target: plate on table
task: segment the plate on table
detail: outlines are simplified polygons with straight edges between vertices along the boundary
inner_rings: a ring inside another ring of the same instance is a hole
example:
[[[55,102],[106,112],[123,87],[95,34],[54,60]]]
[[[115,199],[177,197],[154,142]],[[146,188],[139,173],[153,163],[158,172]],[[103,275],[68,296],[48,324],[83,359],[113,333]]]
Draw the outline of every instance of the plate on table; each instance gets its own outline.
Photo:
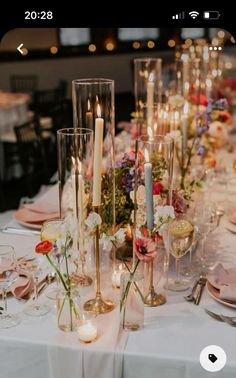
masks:
[[[14,216],[15,217],[13,217],[16,222],[21,225],[27,228],[34,230],[38,230],[40,231],[42,227],[42,224],[32,223],[30,223],[19,220]]]
[[[43,223],[50,220],[59,219],[58,214],[57,212],[51,213],[37,212],[23,207],[19,209],[14,213],[14,220],[20,224],[21,225],[28,228],[37,230],[41,230]]]
[[[233,301],[221,299],[219,296],[220,295],[220,291],[213,286],[207,281],[206,287],[208,292],[211,297],[220,303],[225,305],[236,309],[236,300],[235,302]]]

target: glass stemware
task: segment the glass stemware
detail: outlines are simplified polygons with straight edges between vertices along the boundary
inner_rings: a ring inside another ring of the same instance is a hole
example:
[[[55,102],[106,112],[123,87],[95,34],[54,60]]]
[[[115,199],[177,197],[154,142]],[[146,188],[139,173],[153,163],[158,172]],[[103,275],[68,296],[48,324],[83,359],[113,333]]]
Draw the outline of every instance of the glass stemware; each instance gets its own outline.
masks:
[[[8,290],[11,286],[17,279],[18,275],[16,271],[17,263],[13,246],[5,245],[0,245],[0,290],[2,294],[2,298],[4,303],[4,309],[0,311],[0,329],[9,328],[17,325],[21,322],[16,316],[8,313],[7,304],[7,294]]]
[[[27,271],[28,275],[30,273],[33,279],[34,289],[34,297],[32,303],[27,306],[24,311],[27,315],[34,316],[40,316],[44,315],[49,312],[50,308],[45,304],[40,303],[38,299],[38,290],[39,278],[41,274],[45,273],[46,269],[47,269],[44,256],[36,256],[36,258],[31,261],[30,264],[27,264]]]
[[[189,281],[186,281],[184,278],[180,277],[180,260],[190,249],[192,245],[194,237],[194,226],[191,221],[187,216],[178,216],[171,222],[168,228],[168,246],[170,254],[175,257],[176,271],[176,279],[168,279],[168,289],[174,291],[181,291],[186,290],[189,286]]]
[[[197,203],[196,206],[194,215],[193,220],[196,227],[197,233],[202,240],[201,253],[201,258],[200,256],[201,264],[201,273],[206,274],[212,264],[213,263],[208,260],[205,248],[207,238],[210,232],[214,231],[216,229],[218,220],[217,207],[215,203],[210,201],[206,201],[202,200],[201,203]]]

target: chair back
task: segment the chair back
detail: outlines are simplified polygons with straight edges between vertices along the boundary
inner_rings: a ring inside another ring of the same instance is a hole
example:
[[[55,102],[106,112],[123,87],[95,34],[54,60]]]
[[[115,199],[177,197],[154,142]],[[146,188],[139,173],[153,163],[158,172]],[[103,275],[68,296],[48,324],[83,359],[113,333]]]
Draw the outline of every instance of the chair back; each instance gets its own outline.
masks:
[[[11,91],[15,92],[19,92],[32,94],[33,92],[37,90],[38,86],[38,77],[35,75],[13,75],[12,77],[11,75],[10,81]]]
[[[14,128],[17,141],[20,160],[22,166],[23,172],[27,182],[29,195],[33,192],[33,188],[34,180],[39,179],[41,184],[47,184],[50,178],[49,175],[47,158],[38,120],[37,117],[29,122]]]

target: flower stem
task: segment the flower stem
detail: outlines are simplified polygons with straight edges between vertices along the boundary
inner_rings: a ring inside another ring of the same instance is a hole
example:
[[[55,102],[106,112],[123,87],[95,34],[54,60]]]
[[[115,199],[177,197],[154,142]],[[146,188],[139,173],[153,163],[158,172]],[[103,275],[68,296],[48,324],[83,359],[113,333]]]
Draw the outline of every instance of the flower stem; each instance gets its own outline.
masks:
[[[46,257],[51,265],[55,270],[59,277],[66,292],[68,291],[68,287],[67,287],[63,277],[57,266],[55,265],[48,255],[47,253],[46,256]]]
[[[140,260],[137,260],[133,271],[131,272],[129,269],[130,274],[130,278],[129,281],[126,286],[123,297],[121,300],[120,305],[120,312],[124,306],[123,314],[123,318],[122,323],[124,329],[125,322],[126,310],[126,304],[128,296],[129,291],[132,283],[132,278],[134,275],[139,264]]]

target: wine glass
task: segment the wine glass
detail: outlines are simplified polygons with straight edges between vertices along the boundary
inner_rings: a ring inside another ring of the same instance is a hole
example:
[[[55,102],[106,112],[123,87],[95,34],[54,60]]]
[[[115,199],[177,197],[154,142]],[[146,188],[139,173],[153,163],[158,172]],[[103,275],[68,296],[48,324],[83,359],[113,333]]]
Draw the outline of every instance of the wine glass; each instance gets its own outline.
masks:
[[[16,271],[17,265],[17,261],[15,256],[14,247],[7,245],[0,245],[0,290],[2,294],[2,298],[4,302],[4,310],[0,310],[0,329],[13,327],[19,324],[20,320],[14,315],[8,313],[7,306],[7,292],[11,285],[18,279],[18,275]]]
[[[64,256],[62,252],[61,248],[59,248],[57,243],[62,237],[62,229],[64,224],[63,220],[50,220],[45,222],[44,222],[43,226],[42,226],[40,235],[41,241],[48,240],[52,242],[54,246],[54,247],[50,255],[56,264],[59,271],[60,271],[62,261],[63,261]],[[53,288],[49,291],[46,294],[48,298],[55,300],[59,289],[58,286],[58,279],[57,281],[57,288]],[[53,270],[52,275],[56,274]]]
[[[195,212],[194,211],[193,221],[196,226],[196,232],[202,240],[201,253],[201,274],[207,273],[208,269],[211,265],[211,264],[207,259],[205,247],[206,241],[208,236],[210,232],[214,231],[216,229],[218,220],[217,207],[215,203],[207,200],[205,200],[196,203]]]
[[[32,303],[27,306],[24,310],[24,311],[27,315],[34,316],[40,316],[44,315],[49,312],[50,308],[45,304],[40,303],[38,299],[38,291],[39,277],[43,274],[44,274],[48,267],[46,264],[45,256],[42,256],[38,255],[32,260],[28,263],[26,269],[25,267],[25,271],[29,274],[30,273],[32,277],[34,286],[34,297]]]
[[[170,254],[175,257],[176,271],[176,279],[168,279],[168,289],[174,291],[181,291],[186,290],[189,286],[189,281],[186,281],[184,278],[180,277],[180,258],[184,256],[190,249],[192,245],[194,237],[194,226],[191,220],[186,215],[177,216],[169,225],[168,230],[168,246]]]

